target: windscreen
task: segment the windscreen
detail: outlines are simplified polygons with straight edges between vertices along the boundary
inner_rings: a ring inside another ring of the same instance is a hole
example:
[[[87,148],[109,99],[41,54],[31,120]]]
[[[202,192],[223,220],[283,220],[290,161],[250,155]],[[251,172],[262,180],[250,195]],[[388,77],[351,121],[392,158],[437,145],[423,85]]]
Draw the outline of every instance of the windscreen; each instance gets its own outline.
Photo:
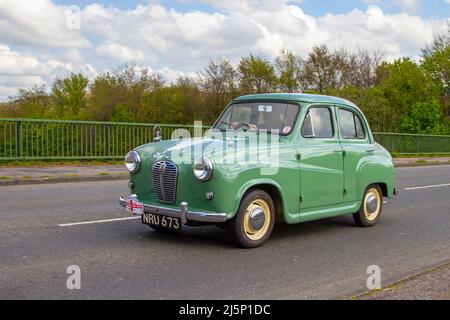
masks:
[[[291,104],[266,102],[258,102],[256,103],[242,103],[230,105],[215,124],[214,128],[225,131],[226,130],[258,131],[265,130],[269,132],[277,129],[280,135],[289,135],[293,128],[299,110],[299,106]]]

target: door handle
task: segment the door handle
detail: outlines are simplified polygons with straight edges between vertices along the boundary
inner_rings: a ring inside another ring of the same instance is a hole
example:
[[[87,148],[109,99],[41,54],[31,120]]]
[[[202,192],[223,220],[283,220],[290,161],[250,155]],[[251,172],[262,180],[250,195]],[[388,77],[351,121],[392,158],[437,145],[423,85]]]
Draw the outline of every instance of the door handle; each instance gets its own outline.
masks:
[[[343,152],[343,149],[341,148],[337,149],[333,151],[337,153]]]
[[[370,149],[366,150],[366,152],[370,153],[375,152],[375,149]]]

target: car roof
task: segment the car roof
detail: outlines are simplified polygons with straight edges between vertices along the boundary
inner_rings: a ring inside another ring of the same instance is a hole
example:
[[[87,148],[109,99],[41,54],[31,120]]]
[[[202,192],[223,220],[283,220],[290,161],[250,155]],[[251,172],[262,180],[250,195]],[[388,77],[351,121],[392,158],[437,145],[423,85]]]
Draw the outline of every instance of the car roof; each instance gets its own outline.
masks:
[[[314,94],[294,93],[265,93],[263,94],[253,94],[249,95],[241,96],[233,100],[233,102],[240,102],[254,100],[277,100],[293,102],[321,103],[340,104],[348,105],[353,107],[358,108],[355,104],[345,99],[340,98],[332,96]]]

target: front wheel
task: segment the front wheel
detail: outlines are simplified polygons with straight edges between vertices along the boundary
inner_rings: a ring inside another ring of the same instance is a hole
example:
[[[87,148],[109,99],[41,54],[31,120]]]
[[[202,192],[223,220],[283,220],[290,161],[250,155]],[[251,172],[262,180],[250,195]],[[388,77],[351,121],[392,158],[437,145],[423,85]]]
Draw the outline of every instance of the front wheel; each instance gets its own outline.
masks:
[[[362,202],[359,211],[353,214],[354,219],[357,225],[361,227],[370,227],[376,224],[376,223],[380,217],[382,211],[383,201],[382,193],[381,188],[377,185],[371,185],[366,188]]]
[[[269,194],[262,190],[253,190],[246,195],[242,201],[235,217],[231,220],[230,229],[233,240],[239,246],[245,248],[254,248],[262,245],[269,238],[274,226],[275,218],[275,209],[273,201]]]

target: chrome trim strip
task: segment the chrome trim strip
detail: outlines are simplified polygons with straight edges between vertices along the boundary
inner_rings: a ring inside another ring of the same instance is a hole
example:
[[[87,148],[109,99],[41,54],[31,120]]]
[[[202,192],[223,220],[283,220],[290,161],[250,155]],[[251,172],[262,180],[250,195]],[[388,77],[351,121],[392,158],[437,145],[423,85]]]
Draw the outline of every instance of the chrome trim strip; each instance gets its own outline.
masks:
[[[186,224],[187,220],[201,222],[217,223],[226,222],[227,218],[226,213],[211,213],[195,211],[189,211],[187,202],[183,201],[180,205],[180,209],[176,209],[158,206],[144,204],[144,212],[164,215],[181,219],[183,224]],[[119,197],[119,202],[122,207],[126,207],[126,201],[124,197]]]

